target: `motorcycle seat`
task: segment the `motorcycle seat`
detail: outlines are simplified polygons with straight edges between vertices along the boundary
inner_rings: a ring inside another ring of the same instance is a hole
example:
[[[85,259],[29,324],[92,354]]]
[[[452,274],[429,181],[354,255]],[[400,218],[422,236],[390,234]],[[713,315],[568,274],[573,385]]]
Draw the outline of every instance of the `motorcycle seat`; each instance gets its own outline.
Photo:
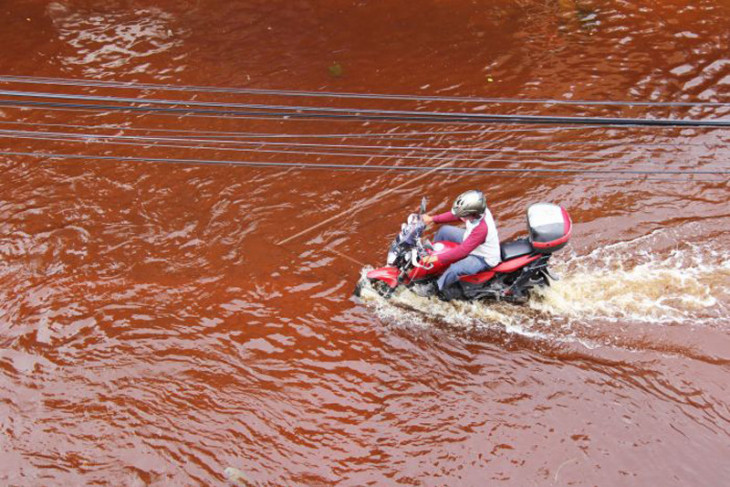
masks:
[[[533,253],[534,249],[527,238],[523,238],[508,242],[506,242],[501,244],[501,260],[504,262],[519,257]]]

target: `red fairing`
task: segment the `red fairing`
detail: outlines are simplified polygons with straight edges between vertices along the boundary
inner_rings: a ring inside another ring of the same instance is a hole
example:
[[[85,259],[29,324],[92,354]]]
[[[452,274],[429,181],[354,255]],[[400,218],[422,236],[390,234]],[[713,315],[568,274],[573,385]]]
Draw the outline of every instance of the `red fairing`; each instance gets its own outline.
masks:
[[[398,285],[398,278],[399,270],[395,267],[388,266],[376,269],[369,271],[366,275],[368,279],[380,280],[387,284],[389,287],[394,288]]]
[[[495,273],[493,270],[490,270],[472,275],[464,276],[460,277],[459,280],[462,281],[474,284],[480,284],[488,281],[494,277]]]
[[[519,257],[501,263],[491,270],[498,273],[509,273],[514,272],[525,266],[530,263],[540,258],[540,255],[527,255]]]
[[[518,270],[541,257],[538,255],[526,255],[501,263],[492,269],[472,275],[463,276],[458,280],[474,284],[481,284],[486,282],[493,278],[498,273],[510,273]]]
[[[406,283],[416,281],[442,274],[453,262],[446,262],[440,259],[432,265],[434,267],[428,270],[416,267],[410,270],[407,276]],[[458,246],[458,244],[447,241],[440,241],[442,242],[437,242],[433,245],[439,250],[429,251],[429,255],[434,255],[439,256]]]

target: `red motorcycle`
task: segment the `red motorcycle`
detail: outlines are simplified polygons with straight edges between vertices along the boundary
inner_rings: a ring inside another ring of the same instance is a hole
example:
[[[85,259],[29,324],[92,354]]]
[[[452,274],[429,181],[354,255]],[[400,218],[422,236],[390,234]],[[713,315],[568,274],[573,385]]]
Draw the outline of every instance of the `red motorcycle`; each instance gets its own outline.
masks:
[[[550,286],[550,279],[558,280],[549,273],[548,262],[553,253],[563,248],[570,239],[572,228],[571,218],[563,207],[549,203],[536,203],[527,208],[527,224],[529,236],[501,244],[501,263],[492,269],[472,275],[461,276],[458,282],[449,287],[440,297],[447,300],[456,299],[467,300],[492,299],[523,303],[528,300],[531,288]],[[409,215],[389,249],[386,266],[368,272],[365,277],[379,294],[389,297],[399,285],[410,287],[416,284],[435,284],[436,279],[451,265],[440,261],[431,264],[422,265],[421,260],[428,255],[439,255],[458,245],[447,241],[432,243],[421,238],[426,226],[422,218],[426,208],[426,199],[423,198],[419,213]],[[359,297],[364,281],[356,287],[355,294]]]

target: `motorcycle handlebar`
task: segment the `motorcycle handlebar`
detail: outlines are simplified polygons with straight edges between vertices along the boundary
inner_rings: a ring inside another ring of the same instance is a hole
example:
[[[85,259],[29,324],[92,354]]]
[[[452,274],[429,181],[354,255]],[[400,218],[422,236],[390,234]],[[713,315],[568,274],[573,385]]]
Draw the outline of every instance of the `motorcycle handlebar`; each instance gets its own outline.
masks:
[[[426,270],[430,270],[433,269],[434,265],[433,263],[428,264],[424,266],[425,265],[420,265],[418,262],[419,258],[418,253],[416,249],[413,249],[412,254],[412,258],[411,262],[414,267],[421,268]]]

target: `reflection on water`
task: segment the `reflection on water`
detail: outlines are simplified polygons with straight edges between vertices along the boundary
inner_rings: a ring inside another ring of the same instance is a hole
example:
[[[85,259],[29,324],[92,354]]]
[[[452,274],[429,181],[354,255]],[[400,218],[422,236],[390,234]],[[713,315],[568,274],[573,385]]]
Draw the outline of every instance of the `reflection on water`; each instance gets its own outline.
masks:
[[[176,66],[166,66],[159,72],[151,63],[156,59],[161,59],[161,55],[182,43],[184,32],[174,24],[174,17],[158,8],[124,9],[110,9],[96,10],[76,7],[74,3],[53,2],[47,5],[46,11],[57,31],[58,39],[68,45],[60,52],[59,59],[63,71],[75,71],[73,66],[78,66],[83,77],[98,78],[114,77],[113,74],[126,66],[135,65],[133,69],[126,70],[127,74],[148,73],[152,70],[169,75],[184,69],[183,56],[177,56],[174,60]]]
[[[539,175],[462,174],[415,176],[385,170],[336,172],[158,164],[150,160],[175,157],[225,159],[231,152],[139,144],[123,146],[4,137],[0,149],[137,157],[138,163],[5,157],[0,162],[0,419],[4,437],[0,483],[11,485],[217,485],[228,481],[256,485],[724,485],[730,475],[727,373],[730,363],[727,177],[715,174],[708,183],[684,172],[727,169],[727,130],[411,124],[245,119],[106,111],[92,112],[2,107],[2,129],[52,124],[53,129],[146,135],[221,136],[261,144],[245,134],[286,135],[290,142],[365,145],[358,152],[401,146],[392,163],[434,164],[430,156],[470,155],[457,162],[472,167],[592,168],[607,171],[601,178]],[[497,0],[493,2],[248,2],[75,0],[60,2],[10,0],[2,8],[0,73],[262,88],[492,97],[728,102],[728,2],[628,2]],[[576,224],[570,248],[556,254],[552,265],[562,279],[523,307],[500,303],[443,303],[400,292],[388,302],[370,294],[359,301],[349,295],[364,264],[377,265],[403,216],[426,194],[435,210],[446,209],[455,195],[473,186],[486,190],[503,238],[525,234],[524,207],[535,201],[554,201],[568,208]],[[497,106],[481,103],[474,112],[718,119],[728,116],[728,106]],[[251,97],[192,92],[64,87],[70,93],[251,103]],[[299,154],[260,153],[256,160],[380,164],[383,159]],[[358,107],[463,111],[463,104],[366,100]],[[681,172],[669,181],[612,177],[615,169]],[[488,161],[479,149],[494,149],[505,162]],[[316,102],[345,107],[345,100],[322,99]]]

